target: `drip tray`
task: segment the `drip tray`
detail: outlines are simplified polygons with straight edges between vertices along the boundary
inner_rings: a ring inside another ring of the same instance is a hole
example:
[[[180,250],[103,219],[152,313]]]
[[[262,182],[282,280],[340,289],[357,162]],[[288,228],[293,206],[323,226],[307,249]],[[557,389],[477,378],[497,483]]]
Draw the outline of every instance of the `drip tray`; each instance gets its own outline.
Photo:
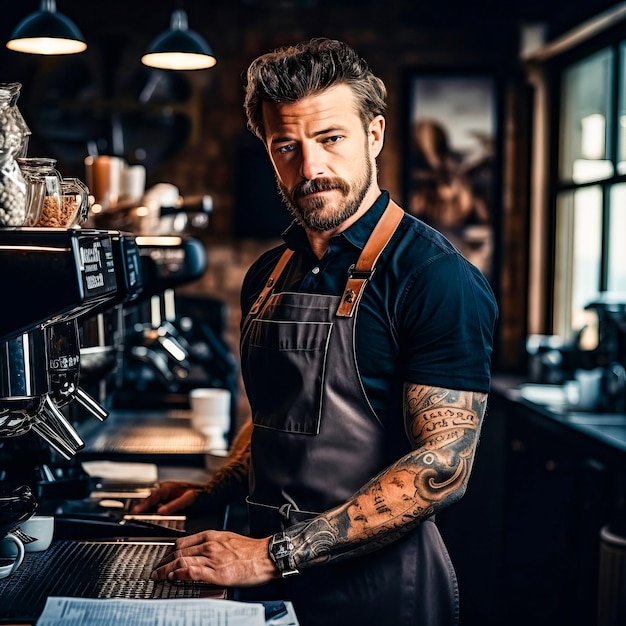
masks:
[[[204,468],[204,458],[210,449],[205,437],[190,427],[189,412],[139,413],[132,415],[123,412],[111,413],[106,422],[97,424],[91,432],[84,434],[86,445],[80,452],[81,459],[86,460],[103,459],[117,461],[144,461],[148,458],[150,463],[161,464],[197,465]]]
[[[23,563],[13,575],[0,581],[0,622],[11,620],[36,622],[43,609],[48,596],[63,596],[97,598],[127,598],[136,599],[224,597],[224,589],[201,583],[185,583],[153,582],[149,577],[154,566],[164,554],[172,543],[172,539],[119,539],[107,541],[85,541],[55,540],[47,551],[26,553]]]

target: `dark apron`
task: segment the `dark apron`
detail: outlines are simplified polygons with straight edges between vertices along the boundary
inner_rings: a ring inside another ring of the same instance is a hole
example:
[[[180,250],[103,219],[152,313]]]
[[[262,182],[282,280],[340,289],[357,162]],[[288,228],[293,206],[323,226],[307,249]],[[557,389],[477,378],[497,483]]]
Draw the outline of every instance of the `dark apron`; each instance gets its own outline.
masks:
[[[268,282],[271,289],[246,318],[242,334],[242,371],[253,415],[252,458],[248,504],[251,536],[264,537],[343,503],[367,482],[409,450],[400,453],[390,445],[386,431],[368,401],[359,375],[354,350],[354,337],[358,305],[368,277],[356,265],[357,272],[341,296],[273,291],[278,283],[275,272]],[[262,587],[240,590],[241,599],[291,599],[301,626],[451,625],[458,623],[458,593],[454,571],[436,525],[430,519],[394,543],[371,554],[301,570],[301,574]],[[367,263],[375,263],[387,240]],[[367,245],[360,257],[372,255]],[[379,225],[391,213],[389,206]],[[364,277],[361,288],[354,283]]]

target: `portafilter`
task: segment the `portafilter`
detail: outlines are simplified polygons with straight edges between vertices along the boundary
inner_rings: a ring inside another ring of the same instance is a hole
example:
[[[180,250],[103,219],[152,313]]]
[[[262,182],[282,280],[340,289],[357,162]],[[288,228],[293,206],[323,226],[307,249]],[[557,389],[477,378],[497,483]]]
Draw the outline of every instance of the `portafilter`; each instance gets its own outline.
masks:
[[[108,412],[102,407],[88,394],[79,387],[80,363],[80,351],[79,330],[76,318],[64,321],[56,322],[44,327],[47,355],[47,368],[50,390],[50,397],[57,408],[61,408],[74,399],[78,402],[94,416],[101,421],[107,418]]]

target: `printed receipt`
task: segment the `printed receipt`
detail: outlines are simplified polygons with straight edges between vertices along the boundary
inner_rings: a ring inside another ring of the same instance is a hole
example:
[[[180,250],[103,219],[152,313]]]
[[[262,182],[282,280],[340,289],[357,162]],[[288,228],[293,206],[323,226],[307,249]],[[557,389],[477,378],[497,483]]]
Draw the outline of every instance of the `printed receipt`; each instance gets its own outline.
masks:
[[[35,625],[38,626],[122,626],[299,626],[291,602],[268,603],[268,606],[279,604],[283,610],[279,611],[273,610],[275,614],[266,620],[265,606],[260,603],[239,602],[222,599],[97,599],[66,597],[48,597],[44,610]]]

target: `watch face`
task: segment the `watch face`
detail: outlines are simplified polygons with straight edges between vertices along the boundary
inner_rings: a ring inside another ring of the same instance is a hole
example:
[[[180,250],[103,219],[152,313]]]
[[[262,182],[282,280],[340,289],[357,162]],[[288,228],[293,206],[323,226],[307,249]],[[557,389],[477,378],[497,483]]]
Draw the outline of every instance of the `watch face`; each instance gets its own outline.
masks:
[[[277,559],[287,558],[290,554],[290,550],[293,546],[285,541],[281,541],[280,543],[274,546],[274,554]]]
[[[283,533],[278,539],[272,538],[270,545],[270,554],[280,572],[282,577],[285,577],[299,573],[298,569],[296,568],[294,559],[292,558],[291,553],[294,547],[291,541]]]

